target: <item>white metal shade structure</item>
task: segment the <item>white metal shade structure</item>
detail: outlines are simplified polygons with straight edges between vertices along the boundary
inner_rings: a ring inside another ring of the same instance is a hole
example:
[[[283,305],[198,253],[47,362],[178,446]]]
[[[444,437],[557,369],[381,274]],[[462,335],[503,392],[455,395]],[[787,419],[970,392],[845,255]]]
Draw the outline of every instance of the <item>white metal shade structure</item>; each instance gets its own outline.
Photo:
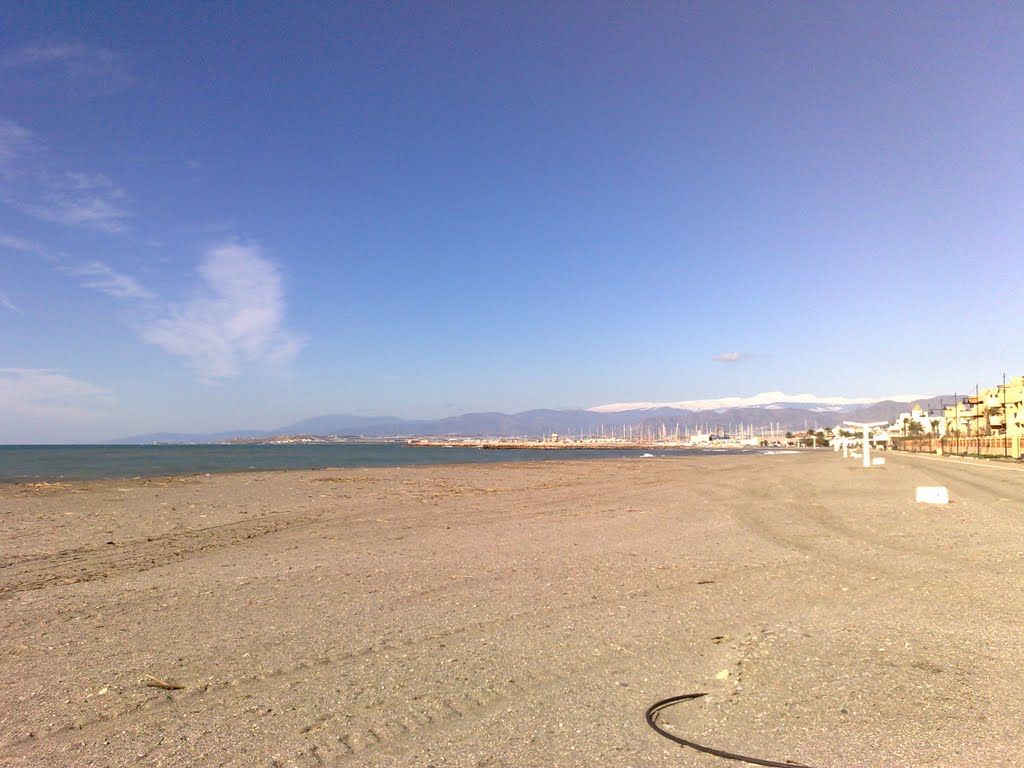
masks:
[[[871,467],[870,446],[870,439],[869,432],[871,428],[885,425],[888,422],[859,423],[845,420],[844,424],[854,427],[859,428],[863,430],[863,443],[862,447],[863,467]]]

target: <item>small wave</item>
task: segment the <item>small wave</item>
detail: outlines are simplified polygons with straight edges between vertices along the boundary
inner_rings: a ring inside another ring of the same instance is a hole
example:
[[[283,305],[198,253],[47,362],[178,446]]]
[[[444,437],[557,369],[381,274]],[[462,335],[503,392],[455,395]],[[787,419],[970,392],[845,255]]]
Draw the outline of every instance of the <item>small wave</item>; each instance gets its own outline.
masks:
[[[763,451],[761,455],[774,455],[793,454],[797,454],[801,451],[791,450],[777,450],[779,451],[772,450],[767,451]]]

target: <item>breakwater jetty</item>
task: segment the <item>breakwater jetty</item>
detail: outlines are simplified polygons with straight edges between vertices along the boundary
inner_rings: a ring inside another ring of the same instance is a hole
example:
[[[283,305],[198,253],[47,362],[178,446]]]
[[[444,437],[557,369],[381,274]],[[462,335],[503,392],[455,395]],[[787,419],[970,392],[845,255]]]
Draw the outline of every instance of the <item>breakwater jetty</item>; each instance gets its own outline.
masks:
[[[727,448],[758,447],[763,444],[727,440],[705,441],[700,443],[684,442],[603,440],[561,440],[497,439],[460,439],[456,440],[410,439],[405,444],[410,447],[441,448],[476,448],[484,450],[645,450],[683,449],[704,450],[710,448]]]

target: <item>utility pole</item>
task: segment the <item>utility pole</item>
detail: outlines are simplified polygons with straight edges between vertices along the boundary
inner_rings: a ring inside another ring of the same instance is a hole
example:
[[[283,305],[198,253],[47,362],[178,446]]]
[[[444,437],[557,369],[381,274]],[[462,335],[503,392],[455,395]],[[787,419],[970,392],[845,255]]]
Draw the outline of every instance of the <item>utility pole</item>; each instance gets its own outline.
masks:
[[[1002,392],[1002,414],[1003,430],[1002,441],[1004,445],[1004,458],[1008,457],[1008,445],[1007,447],[1008,430],[1006,408],[1006,375],[1004,371],[1002,378],[1002,384],[1001,388]]]
[[[959,453],[959,439],[960,435],[959,424],[959,408],[958,393],[954,392],[954,399],[953,403],[954,413],[954,430],[956,437],[953,453]]]

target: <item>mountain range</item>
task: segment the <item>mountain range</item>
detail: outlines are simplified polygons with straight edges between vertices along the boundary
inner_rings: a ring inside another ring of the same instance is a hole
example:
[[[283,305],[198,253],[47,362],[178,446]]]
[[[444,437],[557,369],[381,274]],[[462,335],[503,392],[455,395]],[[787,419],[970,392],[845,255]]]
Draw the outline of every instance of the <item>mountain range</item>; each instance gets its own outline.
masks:
[[[125,437],[109,441],[113,444],[184,443],[206,443],[242,438],[267,438],[280,435],[335,436],[376,438],[399,437],[484,437],[521,436],[538,437],[555,432],[561,434],[621,434],[624,429],[643,429],[655,434],[663,428],[668,432],[729,431],[740,426],[796,431],[834,426],[848,420],[860,422],[893,421],[917,404],[927,411],[938,413],[943,403],[951,403],[953,396],[872,400],[844,398],[818,398],[811,395],[787,396],[781,393],[766,393],[749,398],[726,398],[719,400],[613,404],[585,409],[540,409],[511,414],[492,412],[469,413],[432,420],[420,420],[381,416],[371,417],[347,414],[321,415],[269,430],[244,429],[213,433],[155,433]]]

